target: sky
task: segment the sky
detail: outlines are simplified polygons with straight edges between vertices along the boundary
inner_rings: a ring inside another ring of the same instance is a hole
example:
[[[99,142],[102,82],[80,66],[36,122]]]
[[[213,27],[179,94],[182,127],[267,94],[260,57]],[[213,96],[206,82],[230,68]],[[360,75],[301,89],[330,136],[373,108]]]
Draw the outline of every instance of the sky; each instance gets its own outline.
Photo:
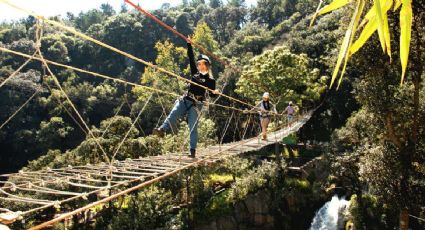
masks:
[[[65,15],[67,11],[72,13],[77,14],[82,11],[87,11],[94,8],[99,8],[102,3],[108,3],[113,6],[116,11],[120,11],[121,5],[125,2],[122,0],[11,0],[9,1],[23,8],[30,9],[36,13],[44,16],[48,16]],[[28,15],[8,6],[2,2],[0,2],[0,22],[5,21],[17,20],[21,18],[26,18]],[[148,10],[158,9],[161,5],[165,3],[169,3],[173,6],[180,4],[183,0],[133,0],[134,3],[139,3],[141,7],[142,7]],[[249,6],[256,3],[257,0],[246,0],[247,5]],[[132,8],[128,5],[128,9]]]

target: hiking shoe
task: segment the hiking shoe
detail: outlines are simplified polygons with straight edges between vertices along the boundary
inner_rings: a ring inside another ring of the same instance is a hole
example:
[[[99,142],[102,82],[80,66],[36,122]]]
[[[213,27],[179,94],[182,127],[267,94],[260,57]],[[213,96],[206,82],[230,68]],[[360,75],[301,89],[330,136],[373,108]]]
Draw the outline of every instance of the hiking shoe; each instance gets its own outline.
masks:
[[[161,128],[155,128],[154,130],[153,128],[152,134],[162,138],[163,137],[165,136],[165,131]]]
[[[195,158],[196,150],[194,149],[190,149],[190,154],[189,152],[188,157],[193,158]]]

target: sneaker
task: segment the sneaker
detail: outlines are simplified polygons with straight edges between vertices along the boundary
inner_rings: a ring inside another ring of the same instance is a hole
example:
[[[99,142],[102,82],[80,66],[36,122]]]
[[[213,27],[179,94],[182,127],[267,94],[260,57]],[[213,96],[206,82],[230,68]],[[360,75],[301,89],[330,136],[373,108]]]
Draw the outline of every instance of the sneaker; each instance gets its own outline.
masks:
[[[152,134],[162,138],[163,137],[165,136],[165,131],[161,128],[155,128],[154,130],[153,128]]]
[[[188,157],[192,158],[196,158],[195,157],[196,150],[194,149],[190,149],[190,154],[189,152]]]

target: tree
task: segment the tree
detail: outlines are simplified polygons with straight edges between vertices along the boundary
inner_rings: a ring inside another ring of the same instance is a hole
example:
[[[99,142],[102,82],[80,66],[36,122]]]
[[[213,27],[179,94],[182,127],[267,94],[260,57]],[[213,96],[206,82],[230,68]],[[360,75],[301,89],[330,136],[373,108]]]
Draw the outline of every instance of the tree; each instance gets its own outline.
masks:
[[[209,6],[212,8],[217,8],[222,6],[223,4],[224,3],[220,0],[210,0],[209,2]]]
[[[199,22],[195,28],[194,33],[192,37],[192,40],[197,43],[200,44],[208,50],[213,53],[217,51],[219,47],[218,46],[218,42],[214,39],[212,30],[211,29],[208,25],[207,23],[203,22],[200,23]]]
[[[43,37],[41,44],[41,50],[44,54],[44,55],[47,59],[54,60],[58,62],[65,63],[69,62],[68,49],[65,44],[64,39],[64,37],[58,34],[50,34],[52,35],[47,35]]]
[[[83,31],[85,31],[92,25],[98,23],[102,23],[103,19],[104,21],[104,16],[102,11],[95,9],[91,10],[89,10],[89,11],[85,13],[81,12],[75,19],[75,23],[76,27]]]
[[[172,228],[173,216],[171,212],[173,207],[173,198],[170,191],[165,189],[152,186],[136,194],[129,197],[126,202],[127,208],[119,210],[120,214],[111,216],[111,219],[104,218],[95,225],[100,229],[135,229],[156,229],[160,228],[167,229]]]
[[[183,7],[187,7],[188,5],[188,0],[182,0],[182,5]]]
[[[61,117],[51,117],[49,121],[44,121],[40,123],[40,128],[37,132],[36,138],[38,142],[42,144],[47,149],[60,149],[64,150],[64,147],[66,147],[65,143],[64,143],[69,134],[73,129],[73,128],[69,126],[65,123]]]
[[[121,6],[120,13],[124,13],[128,12],[128,8],[126,4],[127,3],[125,3],[121,4]]]
[[[17,25],[13,25],[8,28],[4,28],[0,29],[0,41],[2,41],[4,43],[11,43],[14,41],[21,40],[19,39],[26,38],[26,34],[27,30],[24,25],[19,24]]]
[[[238,87],[237,92],[248,98],[252,101],[258,100],[264,92],[269,92],[273,101],[277,104],[278,108],[283,109],[286,104],[290,101],[294,101],[296,104],[301,105],[305,102],[311,102],[319,99],[322,92],[325,90],[327,77],[324,76],[320,77],[318,69],[313,69],[309,67],[309,60],[306,55],[298,55],[291,53],[284,45],[267,51],[262,54],[251,59],[249,65],[245,67],[243,72],[237,84]]]
[[[235,32],[241,28],[246,21],[247,11],[245,7],[224,6],[216,8],[211,11],[206,15],[205,15],[204,19],[208,24],[212,30],[217,40],[221,44],[227,44],[230,40]]]
[[[245,6],[245,0],[229,0],[228,2],[228,6],[238,7],[242,7]]]
[[[157,57],[155,61],[157,66],[164,68],[171,72],[175,73],[179,75],[183,75],[184,68],[184,64],[187,58],[186,49],[180,47],[176,47],[168,40],[163,43],[159,42],[155,45],[155,47],[158,53]],[[178,94],[182,94],[185,83],[178,79],[172,76],[163,73],[155,69],[148,67],[141,77],[141,83],[145,85],[153,86],[160,89],[164,91],[171,92]],[[140,88],[136,88],[135,93],[139,95],[139,99],[143,100],[153,93]],[[170,103],[166,103],[166,108],[170,107]],[[167,94],[168,100],[173,100]],[[166,97],[163,94],[162,97]]]
[[[404,229],[409,225],[406,216],[410,212],[417,213],[419,208],[425,203],[422,197],[418,197],[417,190],[424,189],[423,184],[424,174],[420,169],[424,164],[424,136],[423,132],[424,116],[420,115],[416,117],[416,110],[421,114],[425,112],[424,95],[420,93],[425,87],[422,82],[417,90],[415,80],[406,80],[404,85],[400,86],[397,80],[399,76],[399,66],[395,64],[390,64],[378,57],[370,54],[380,51],[376,48],[379,41],[374,39],[362,49],[354,60],[357,66],[357,71],[363,71],[364,75],[356,81],[354,88],[355,96],[362,109],[348,120],[346,127],[337,132],[338,139],[354,151],[361,151],[360,166],[360,177],[370,188],[370,192],[377,197],[379,201],[394,208],[399,216],[400,229]],[[424,47],[415,47],[411,53],[416,54]]]
[[[252,21],[257,21],[262,24],[267,24],[270,29],[289,17],[295,12],[294,6],[293,5],[295,1],[291,0],[260,0],[257,2],[257,6],[251,9],[251,13]],[[292,7],[286,7],[290,5]]]
[[[245,25],[242,29],[237,31],[233,36],[232,40],[224,47],[226,56],[233,56],[242,57],[242,55],[246,56],[246,53],[250,52],[254,55],[258,55],[262,53],[263,48],[267,46],[272,39],[272,37],[266,26],[260,24],[256,22],[250,22]]]
[[[108,3],[103,3],[102,5],[101,3],[100,9],[101,9],[103,14],[107,17],[110,17],[116,14],[115,10],[113,9],[112,5],[111,5]]]
[[[205,0],[191,0],[190,2],[190,6],[194,7],[195,8],[199,6],[200,5],[205,4]]]
[[[189,20],[190,20],[190,16],[188,13],[184,12],[177,16],[176,21],[176,30],[185,35],[188,35],[192,33],[192,29],[190,25],[191,24]]]
[[[420,115],[421,107],[420,91],[422,87],[423,64],[419,60],[423,59],[425,49],[422,41],[423,39],[422,29],[424,26],[425,16],[422,12],[425,6],[423,1],[411,1],[375,0],[368,12],[362,19],[363,12],[366,8],[366,2],[362,0],[344,1],[336,0],[316,12],[316,15],[324,14],[342,7],[352,2],[356,4],[355,9],[341,46],[337,62],[332,76],[331,85],[339,78],[338,85],[341,81],[346,69],[347,64],[350,57],[364,47],[367,41],[375,41],[371,37],[374,32],[378,32],[379,42],[383,52],[389,56],[389,60],[378,60],[375,62],[379,63],[391,61],[394,54],[400,58],[401,70],[401,83],[411,84],[405,80],[406,74],[411,77],[414,90],[410,92],[413,99],[412,103],[410,122],[402,128],[409,130],[407,134],[399,134],[396,128],[400,128],[395,121],[399,119],[401,115],[395,114],[401,110],[390,109],[381,114],[386,132],[384,136],[388,139],[389,144],[385,145],[399,154],[401,167],[400,171],[401,175],[400,188],[403,191],[411,191],[412,187],[410,183],[410,179],[413,175],[412,168],[415,156],[421,148],[421,140],[418,138],[420,134],[420,127],[422,116]],[[400,199],[400,212],[399,223],[402,230],[408,229],[409,212],[410,202],[405,198],[415,194],[409,192]],[[397,44],[399,49],[399,53],[394,53],[391,48],[394,44],[391,39],[391,32],[399,33],[400,40]],[[395,73],[388,66],[380,69],[382,74],[386,75]],[[392,82],[384,81],[378,82],[384,86],[392,85]],[[372,111],[383,111],[378,107],[373,107]],[[363,27],[362,32],[357,36],[357,29]],[[385,101],[384,108],[389,108],[388,103],[391,101]],[[394,25],[398,15],[399,27]],[[390,152],[386,147],[380,152]],[[406,72],[409,66],[411,71]],[[402,123],[407,121],[402,119]],[[393,8],[394,12],[389,11]],[[389,95],[395,95],[391,92]],[[411,102],[408,98],[406,101]]]

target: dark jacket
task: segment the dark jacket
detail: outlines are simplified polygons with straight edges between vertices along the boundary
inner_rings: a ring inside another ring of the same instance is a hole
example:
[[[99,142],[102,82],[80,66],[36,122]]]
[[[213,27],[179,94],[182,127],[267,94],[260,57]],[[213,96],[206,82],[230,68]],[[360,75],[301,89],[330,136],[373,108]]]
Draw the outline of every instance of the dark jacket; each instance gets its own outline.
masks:
[[[216,89],[216,83],[215,79],[211,78],[208,73],[204,75],[200,73],[199,74],[195,60],[193,49],[191,44],[187,42],[187,52],[189,59],[191,72],[191,76],[190,80],[196,83],[209,88],[209,89],[214,90]],[[189,88],[187,92],[187,94],[189,97],[193,96],[197,97],[197,100],[202,101],[205,99],[207,90],[197,85],[190,83]],[[217,96],[211,93],[210,95],[214,97]]]

